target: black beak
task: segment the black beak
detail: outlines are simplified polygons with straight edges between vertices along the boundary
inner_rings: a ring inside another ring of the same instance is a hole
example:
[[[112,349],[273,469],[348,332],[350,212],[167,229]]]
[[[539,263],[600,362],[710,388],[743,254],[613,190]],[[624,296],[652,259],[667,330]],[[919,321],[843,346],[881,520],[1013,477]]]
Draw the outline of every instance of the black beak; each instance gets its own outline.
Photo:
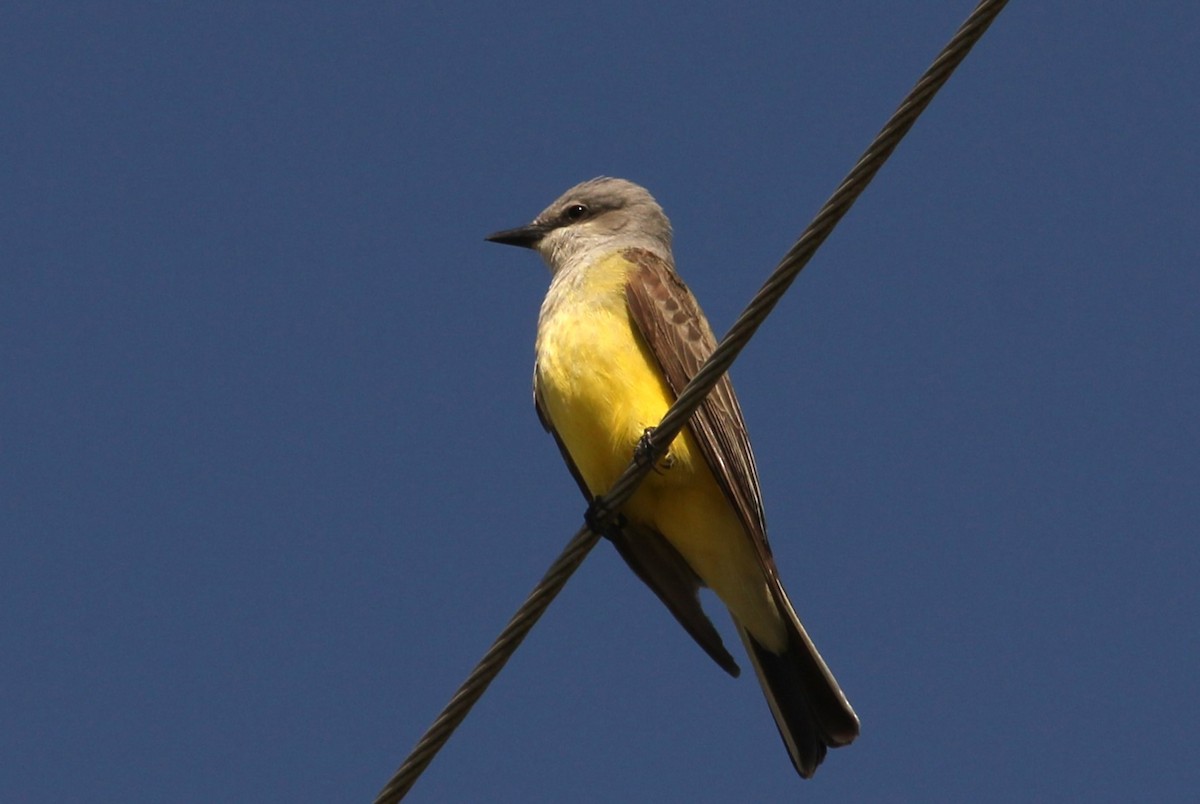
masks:
[[[550,228],[542,224],[536,222],[526,226],[497,232],[488,235],[485,239],[491,242],[528,248],[535,248]]]

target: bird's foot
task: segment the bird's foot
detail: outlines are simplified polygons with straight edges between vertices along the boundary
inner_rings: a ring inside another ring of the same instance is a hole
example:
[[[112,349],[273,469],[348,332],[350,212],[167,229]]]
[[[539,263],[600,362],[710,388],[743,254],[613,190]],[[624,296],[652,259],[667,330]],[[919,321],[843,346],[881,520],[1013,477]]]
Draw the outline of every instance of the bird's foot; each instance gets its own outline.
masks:
[[[647,426],[634,449],[634,460],[639,465],[645,465],[651,462],[653,455],[653,448],[651,442],[651,437],[656,428]],[[675,459],[669,448],[656,463],[653,468],[656,473],[662,474],[674,466]]]
[[[618,513],[610,517],[610,510],[602,497],[594,497],[584,514],[585,522],[590,530],[595,533],[611,539],[613,533],[621,530],[626,524],[625,516]]]

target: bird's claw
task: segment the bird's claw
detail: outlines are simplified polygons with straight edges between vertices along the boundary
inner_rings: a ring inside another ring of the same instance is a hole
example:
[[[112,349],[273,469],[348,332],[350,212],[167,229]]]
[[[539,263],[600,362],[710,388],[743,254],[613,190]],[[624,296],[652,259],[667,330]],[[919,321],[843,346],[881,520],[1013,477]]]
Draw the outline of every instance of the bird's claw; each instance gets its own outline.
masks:
[[[651,437],[656,428],[647,426],[635,446],[634,457],[635,462],[640,466],[648,465],[653,460],[653,447],[651,441]],[[669,448],[652,468],[660,475],[674,466],[675,460]]]
[[[596,497],[590,503],[584,514],[585,522],[590,530],[594,533],[610,538],[613,532],[622,529],[626,523],[624,516],[618,513],[610,518],[610,511],[602,497]]]

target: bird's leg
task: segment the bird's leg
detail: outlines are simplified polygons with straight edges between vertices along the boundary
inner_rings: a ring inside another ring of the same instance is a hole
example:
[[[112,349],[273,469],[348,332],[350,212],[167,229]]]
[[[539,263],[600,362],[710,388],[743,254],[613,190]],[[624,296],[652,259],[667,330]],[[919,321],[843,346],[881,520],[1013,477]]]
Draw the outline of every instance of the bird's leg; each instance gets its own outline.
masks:
[[[645,465],[651,461],[653,454],[653,450],[651,442],[651,437],[655,429],[654,427],[646,427],[634,450],[634,460],[640,465]],[[675,458],[668,449],[653,468],[657,473],[662,474],[673,467]]]

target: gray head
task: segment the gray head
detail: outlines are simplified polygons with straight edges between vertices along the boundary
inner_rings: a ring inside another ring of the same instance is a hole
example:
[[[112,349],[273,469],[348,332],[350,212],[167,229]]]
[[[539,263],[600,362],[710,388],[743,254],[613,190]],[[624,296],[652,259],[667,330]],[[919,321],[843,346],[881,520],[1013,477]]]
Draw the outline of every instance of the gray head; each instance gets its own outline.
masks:
[[[538,251],[554,273],[582,259],[588,261],[622,248],[635,247],[645,248],[665,258],[670,258],[671,226],[662,209],[646,189],[624,179],[600,177],[578,184],[562,195],[526,226],[491,234],[485,239],[494,242],[531,248]]]

